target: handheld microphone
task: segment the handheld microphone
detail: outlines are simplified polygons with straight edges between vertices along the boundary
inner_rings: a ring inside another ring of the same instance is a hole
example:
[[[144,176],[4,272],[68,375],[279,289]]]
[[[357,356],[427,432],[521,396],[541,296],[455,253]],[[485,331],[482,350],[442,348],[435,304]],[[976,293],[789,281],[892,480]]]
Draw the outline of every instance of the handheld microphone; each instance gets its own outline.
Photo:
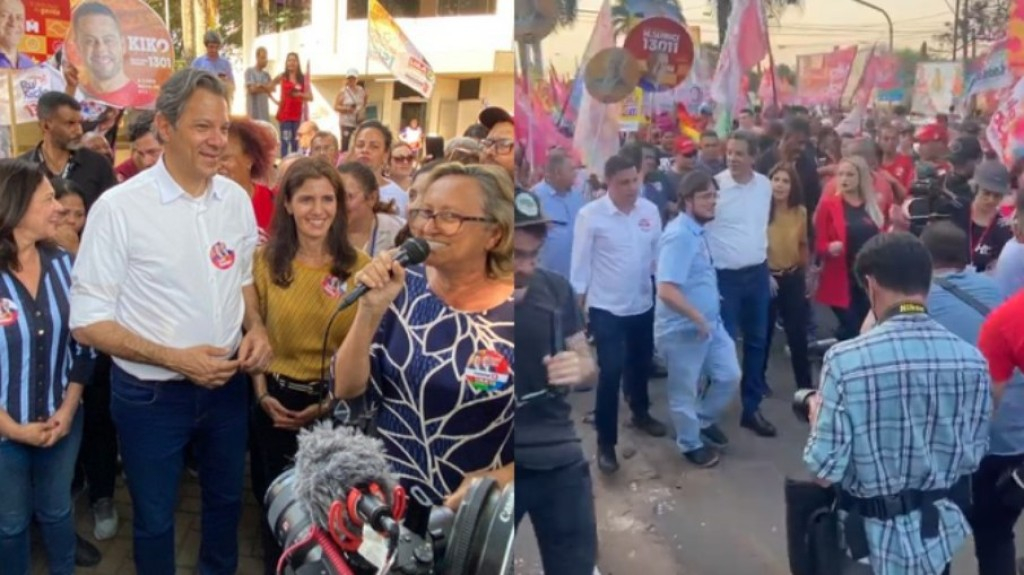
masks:
[[[426,240],[419,238],[409,238],[399,247],[397,252],[394,257],[394,261],[403,267],[420,264],[426,260],[430,252],[430,244]],[[357,300],[368,292],[369,288],[360,282],[339,304],[338,311],[344,310],[354,304]]]

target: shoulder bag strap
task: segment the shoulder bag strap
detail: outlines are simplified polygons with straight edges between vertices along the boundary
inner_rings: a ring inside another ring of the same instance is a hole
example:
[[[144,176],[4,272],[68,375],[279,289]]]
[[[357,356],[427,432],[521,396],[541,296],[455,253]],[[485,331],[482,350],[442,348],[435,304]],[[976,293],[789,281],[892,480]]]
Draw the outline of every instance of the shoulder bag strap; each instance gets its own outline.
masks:
[[[976,298],[951,282],[947,278],[941,277],[935,277],[934,282],[945,290],[949,292],[960,300],[973,308],[984,317],[990,313],[991,309]]]

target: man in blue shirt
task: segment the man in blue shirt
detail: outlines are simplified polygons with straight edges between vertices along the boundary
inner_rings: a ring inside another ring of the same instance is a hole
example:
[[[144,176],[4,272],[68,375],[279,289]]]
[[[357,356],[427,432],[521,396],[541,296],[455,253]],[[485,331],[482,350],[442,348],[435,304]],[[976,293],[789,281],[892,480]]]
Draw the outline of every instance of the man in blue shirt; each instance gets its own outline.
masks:
[[[966,504],[967,476],[975,472],[987,451],[992,402],[987,362],[979,350],[932,319],[926,306],[932,277],[932,261],[923,243],[908,232],[876,235],[861,248],[854,265],[855,276],[864,286],[878,324],[860,336],[835,345],[825,354],[819,392],[810,403],[811,434],[804,452],[804,463],[819,483],[838,486],[837,505],[843,520],[845,546],[852,560],[871,565],[873,575],[934,575],[947,572],[950,561],[971,534],[962,506]]]
[[[973,506],[968,517],[973,531],[979,575],[997,575],[1015,572],[1014,527],[1023,510],[1004,504],[995,485],[1004,473],[1024,463],[1024,377],[1018,372],[1010,380],[992,417],[989,449],[972,481]],[[929,312],[933,319],[970,344],[976,344],[983,323],[989,312],[1002,304],[1006,297],[991,277],[965,270],[969,264],[969,242],[966,233],[950,221],[929,224],[920,238],[930,252],[933,263],[933,281],[928,300]]]
[[[660,240],[657,279],[657,299],[655,313],[655,336],[657,348],[666,359],[668,375],[667,384],[669,406],[677,436],[676,443],[686,459],[699,467],[712,467],[720,461],[716,447],[724,447],[729,441],[715,423],[735,395],[741,375],[734,342],[726,329],[721,317],[716,274],[703,226],[714,218],[718,190],[716,180],[702,169],[685,174],[679,186],[680,215],[668,224]],[[698,390],[698,384],[705,373],[711,381],[705,390]]]
[[[568,279],[570,274],[573,233],[577,214],[582,206],[586,203],[580,190],[574,188],[576,173],[570,156],[564,150],[553,150],[548,154],[544,180],[535,185],[532,191],[539,199],[544,212],[556,225],[550,228],[540,254],[540,264],[544,268]]]
[[[232,101],[235,85],[231,63],[226,59],[220,56],[220,50],[222,43],[221,37],[217,32],[210,30],[204,36],[204,44],[207,50],[206,54],[196,57],[192,64],[192,68],[209,72],[217,77],[228,89],[228,102]]]

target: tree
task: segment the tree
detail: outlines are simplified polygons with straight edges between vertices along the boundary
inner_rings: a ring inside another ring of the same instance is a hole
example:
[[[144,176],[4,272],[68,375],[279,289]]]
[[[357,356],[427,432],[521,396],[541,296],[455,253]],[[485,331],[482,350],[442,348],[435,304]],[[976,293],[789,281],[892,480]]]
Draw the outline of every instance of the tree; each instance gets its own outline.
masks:
[[[679,0],[617,0],[611,9],[613,26],[616,38],[627,35],[632,28],[645,18],[656,17],[667,17],[681,22],[685,22]]]
[[[733,0],[709,0],[715,9],[719,40],[720,45],[724,44],[728,24],[728,20],[732,10]],[[767,12],[769,18],[777,19],[790,7],[798,7],[802,6],[802,0],[761,0],[764,2]]]
[[[544,69],[543,54],[541,48],[541,41],[544,37],[534,37],[528,42],[521,40],[516,41],[519,53],[521,73],[525,75],[531,75],[537,78],[543,77]],[[553,0],[556,7],[556,29],[572,26],[578,17],[578,5],[577,0]]]
[[[904,87],[913,86],[916,78],[916,71],[918,63],[930,61],[930,57],[927,52],[926,46],[922,45],[922,50],[906,49],[896,50],[895,55],[899,63],[899,71],[900,85]]]
[[[950,52],[955,60],[959,51],[966,59],[969,48],[971,57],[977,57],[979,41],[983,46],[1001,39],[1005,34],[1011,0],[973,0],[964,3],[964,8],[955,22],[945,22],[943,31],[934,37],[943,51]]]
[[[787,64],[783,64],[776,65],[775,72],[776,76],[779,81],[785,81],[794,86],[796,85],[796,72]]]

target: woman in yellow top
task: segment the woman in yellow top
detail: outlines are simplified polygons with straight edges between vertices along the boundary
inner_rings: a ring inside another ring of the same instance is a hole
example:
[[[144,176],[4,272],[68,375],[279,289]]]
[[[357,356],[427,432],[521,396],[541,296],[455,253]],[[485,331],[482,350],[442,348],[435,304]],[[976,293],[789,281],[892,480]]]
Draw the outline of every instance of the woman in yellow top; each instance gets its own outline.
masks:
[[[812,386],[808,356],[808,344],[807,329],[809,318],[809,303],[806,286],[806,271],[809,260],[809,249],[807,227],[807,214],[799,178],[790,164],[778,164],[768,173],[772,187],[772,196],[768,233],[768,263],[771,274],[772,297],[768,326],[767,345],[770,350],[777,317],[781,316],[790,350],[790,358],[797,388],[808,388]]]
[[[347,292],[355,287],[354,274],[370,261],[369,257],[351,245],[348,239],[348,224],[343,183],[334,166],[316,159],[305,158],[295,161],[286,174],[278,193],[269,242],[256,253],[253,275],[262,317],[275,357],[267,373],[252,377],[256,404],[251,425],[251,457],[253,490],[261,505],[268,485],[291,463],[297,448],[296,438],[299,430],[322,417],[330,415],[329,389],[322,376],[324,372],[323,338],[333,311]],[[327,344],[327,350],[337,350],[351,326],[358,307],[354,306],[335,317]],[[262,521],[265,571],[274,574],[281,550],[267,525]]]

